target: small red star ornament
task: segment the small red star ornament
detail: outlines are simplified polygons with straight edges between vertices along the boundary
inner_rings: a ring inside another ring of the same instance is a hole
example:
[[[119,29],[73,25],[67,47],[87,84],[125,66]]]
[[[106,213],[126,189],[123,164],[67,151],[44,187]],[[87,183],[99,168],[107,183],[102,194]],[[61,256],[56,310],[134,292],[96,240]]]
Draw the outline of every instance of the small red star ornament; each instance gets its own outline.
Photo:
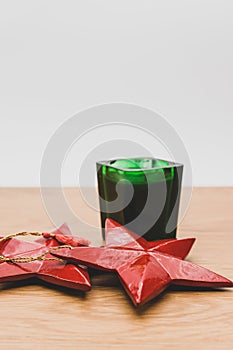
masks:
[[[87,291],[91,288],[89,275],[86,269],[66,262],[61,260],[54,260],[54,256],[49,253],[45,254],[42,260],[36,258],[41,256],[48,251],[60,246],[60,244],[72,244],[76,247],[80,245],[87,245],[89,242],[81,238],[74,238],[66,224],[51,233],[43,233],[43,237],[39,238],[35,242],[21,241],[15,238],[0,241],[0,282],[8,282],[29,279],[27,278],[35,277],[41,280],[57,285],[80,290]],[[29,262],[17,262],[18,257],[25,260],[33,258],[37,259]],[[10,261],[15,258],[16,261]]]
[[[51,253],[56,256],[67,260],[73,262],[97,269],[108,271],[116,271],[126,291],[136,306],[142,305],[157,296],[171,284],[188,286],[209,287],[233,287],[233,282],[224,277],[204,268],[190,262],[183,260],[189,252],[195,240],[194,238],[180,239],[179,240],[173,239],[150,242],[135,234],[111,219],[106,219],[106,245],[103,247],[79,247],[71,249],[64,249]]]

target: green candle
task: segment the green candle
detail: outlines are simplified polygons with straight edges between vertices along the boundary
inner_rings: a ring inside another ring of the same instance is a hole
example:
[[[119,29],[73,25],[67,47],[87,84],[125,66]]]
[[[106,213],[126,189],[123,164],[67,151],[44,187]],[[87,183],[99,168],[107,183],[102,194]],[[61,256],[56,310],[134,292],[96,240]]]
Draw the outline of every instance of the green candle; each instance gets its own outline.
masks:
[[[98,189],[99,189],[102,232],[104,237],[104,226],[106,218],[111,218],[150,241],[161,239],[175,238],[177,223],[181,185],[183,165],[181,164],[159,159],[151,158],[132,158],[130,159],[119,159],[97,162]]]

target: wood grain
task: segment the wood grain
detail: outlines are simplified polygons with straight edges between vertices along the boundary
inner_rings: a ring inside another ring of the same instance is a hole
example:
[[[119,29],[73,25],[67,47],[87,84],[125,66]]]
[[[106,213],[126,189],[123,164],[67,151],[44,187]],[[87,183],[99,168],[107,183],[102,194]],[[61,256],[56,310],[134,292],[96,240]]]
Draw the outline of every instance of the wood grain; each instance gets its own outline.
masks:
[[[0,292],[1,322],[0,320],[1,349],[187,349],[233,349],[233,290],[210,291],[170,288],[158,298],[139,310],[135,309],[125,294],[116,276],[111,274],[101,274],[92,272],[93,290],[86,294],[40,283],[35,280],[1,285]],[[179,237],[197,237],[197,241],[188,259],[226,276],[233,280],[233,188],[195,188],[189,210],[179,229]],[[38,189],[12,189],[1,188],[0,193],[0,230],[3,235],[23,230],[48,230],[54,229],[44,209]],[[67,189],[68,196],[75,205],[80,205],[80,198],[77,194],[77,189]],[[91,213],[93,222],[98,223],[98,214]],[[88,210],[82,204],[83,214],[89,216]],[[100,236],[94,238],[95,243],[101,242]]]

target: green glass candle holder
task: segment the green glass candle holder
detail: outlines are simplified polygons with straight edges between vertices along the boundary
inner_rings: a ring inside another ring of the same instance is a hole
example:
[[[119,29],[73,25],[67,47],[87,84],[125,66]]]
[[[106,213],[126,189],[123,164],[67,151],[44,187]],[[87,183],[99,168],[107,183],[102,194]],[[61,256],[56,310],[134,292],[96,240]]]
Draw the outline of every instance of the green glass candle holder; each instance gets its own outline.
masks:
[[[103,238],[105,238],[105,234],[104,227],[106,218],[110,218],[118,222],[149,241],[164,239],[176,238],[176,234],[180,197],[183,168],[182,164],[154,158],[131,158],[129,159],[119,159],[97,162],[97,171],[100,206],[101,222]]]

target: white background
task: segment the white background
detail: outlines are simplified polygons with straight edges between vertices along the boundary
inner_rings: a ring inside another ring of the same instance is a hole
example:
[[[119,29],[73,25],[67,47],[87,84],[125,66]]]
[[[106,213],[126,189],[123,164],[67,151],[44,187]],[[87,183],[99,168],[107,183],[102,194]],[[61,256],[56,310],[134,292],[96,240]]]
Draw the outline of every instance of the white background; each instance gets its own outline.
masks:
[[[1,0],[0,5],[0,163],[0,186],[40,186],[39,176],[41,159],[48,140],[60,124],[79,110],[98,104],[110,102],[129,102],[153,109],[165,116],[169,122],[177,131],[183,140],[191,158],[195,186],[225,186],[233,185],[233,164],[232,160],[233,140],[233,2],[224,0],[186,0],[136,1],[120,0],[116,1],[104,0],[93,1],[49,0],[44,1],[20,0]],[[66,185],[73,185],[72,181],[67,181]]]

